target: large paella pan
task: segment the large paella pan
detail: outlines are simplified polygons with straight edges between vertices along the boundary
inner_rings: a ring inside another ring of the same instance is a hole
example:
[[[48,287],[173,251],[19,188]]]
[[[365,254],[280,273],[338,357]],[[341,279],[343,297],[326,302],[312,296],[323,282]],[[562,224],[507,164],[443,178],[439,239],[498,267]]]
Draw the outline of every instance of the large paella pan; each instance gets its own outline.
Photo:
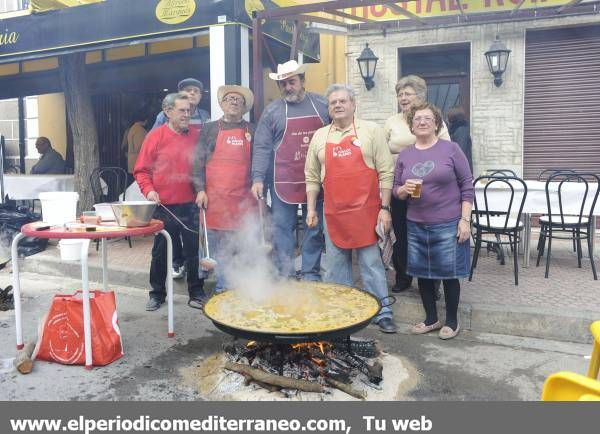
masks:
[[[311,342],[332,339],[349,335],[367,326],[381,308],[381,303],[377,298],[365,291],[350,286],[328,283],[303,281],[289,284],[279,291],[259,296],[251,296],[243,291],[233,290],[214,295],[204,304],[204,312],[212,320],[216,327],[229,334],[247,339],[282,343]]]

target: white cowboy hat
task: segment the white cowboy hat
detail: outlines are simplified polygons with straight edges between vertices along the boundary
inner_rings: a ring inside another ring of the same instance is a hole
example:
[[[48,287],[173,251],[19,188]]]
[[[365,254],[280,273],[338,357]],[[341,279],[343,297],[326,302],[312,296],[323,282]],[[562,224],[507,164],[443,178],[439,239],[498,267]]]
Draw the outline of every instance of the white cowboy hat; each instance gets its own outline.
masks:
[[[235,93],[239,94],[243,96],[245,100],[245,106],[244,113],[248,112],[252,108],[254,100],[254,96],[252,91],[248,88],[242,86],[236,85],[223,85],[218,88],[217,94],[217,98],[220,103],[227,94],[231,93]]]
[[[282,64],[278,64],[276,73],[269,73],[269,78],[278,81],[283,80],[292,76],[304,73],[307,67],[308,66],[304,64],[300,65],[294,60],[290,60]]]

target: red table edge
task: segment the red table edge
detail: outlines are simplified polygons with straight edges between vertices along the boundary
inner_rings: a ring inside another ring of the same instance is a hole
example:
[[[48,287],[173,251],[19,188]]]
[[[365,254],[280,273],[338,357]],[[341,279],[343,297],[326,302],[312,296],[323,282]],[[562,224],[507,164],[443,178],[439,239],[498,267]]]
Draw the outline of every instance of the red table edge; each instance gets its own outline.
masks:
[[[121,238],[127,236],[133,237],[154,234],[164,229],[164,223],[160,220],[152,219],[148,226],[138,227],[124,228],[114,231],[73,231],[69,231],[61,226],[53,226],[49,229],[43,230],[36,230],[43,222],[35,222],[26,224],[21,227],[21,231],[25,236],[49,239],[87,239],[110,238]],[[109,226],[115,226],[113,223]]]

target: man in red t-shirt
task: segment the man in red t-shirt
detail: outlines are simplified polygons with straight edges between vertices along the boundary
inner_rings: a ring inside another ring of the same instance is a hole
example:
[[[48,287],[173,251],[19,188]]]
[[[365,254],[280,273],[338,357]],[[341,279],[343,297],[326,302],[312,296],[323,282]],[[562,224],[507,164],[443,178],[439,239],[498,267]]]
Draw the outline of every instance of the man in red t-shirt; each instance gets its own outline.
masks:
[[[182,223],[195,232],[187,230],[161,207],[156,208],[155,218],[162,220],[165,225],[165,229],[173,237],[181,232],[187,277],[190,307],[201,309],[205,296],[202,279],[198,277],[198,216],[195,204],[195,193],[191,178],[193,153],[199,134],[198,130],[189,128],[191,108],[187,95],[174,93],[166,96],[163,102],[164,111],[168,119],[168,123],[150,131],[144,141],[134,169],[134,176],[142,192],[147,199],[161,203],[180,219]],[[167,273],[166,252],[166,242],[163,236],[155,236],[150,269],[150,297],[145,310],[156,311],[165,300],[166,295],[165,282]]]

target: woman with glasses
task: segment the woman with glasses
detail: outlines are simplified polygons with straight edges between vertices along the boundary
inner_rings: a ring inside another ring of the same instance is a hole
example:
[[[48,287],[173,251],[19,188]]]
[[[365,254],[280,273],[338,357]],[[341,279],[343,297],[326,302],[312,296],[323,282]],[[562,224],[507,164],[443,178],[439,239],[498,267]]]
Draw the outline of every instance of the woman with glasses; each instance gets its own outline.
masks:
[[[459,279],[469,276],[470,254],[469,248],[471,211],[474,196],[473,179],[467,159],[457,143],[438,138],[443,124],[440,109],[428,103],[413,105],[406,117],[411,132],[415,137],[415,143],[405,149],[399,155],[396,163],[393,195],[407,205],[407,229],[408,241],[407,274],[418,278],[419,289],[426,316],[425,320],[412,328],[412,333],[422,334],[438,330],[440,339],[450,339],[456,336],[460,329],[457,316],[460,293]],[[446,306],[445,326],[438,320],[434,284],[435,280],[443,280]]]
[[[385,123],[384,130],[389,148],[395,160],[401,151],[415,143],[415,137],[412,133],[406,120],[407,115],[413,105],[422,103],[426,100],[427,88],[426,81],[416,75],[409,75],[400,79],[395,86],[395,90],[399,109],[399,113],[390,117]],[[392,223],[396,240],[393,253],[393,263],[396,274],[395,284],[391,291],[399,293],[411,287],[412,279],[406,272],[407,241],[406,236],[406,203],[392,197],[391,205],[392,211]],[[446,127],[443,123],[437,137],[447,140],[451,140]]]

